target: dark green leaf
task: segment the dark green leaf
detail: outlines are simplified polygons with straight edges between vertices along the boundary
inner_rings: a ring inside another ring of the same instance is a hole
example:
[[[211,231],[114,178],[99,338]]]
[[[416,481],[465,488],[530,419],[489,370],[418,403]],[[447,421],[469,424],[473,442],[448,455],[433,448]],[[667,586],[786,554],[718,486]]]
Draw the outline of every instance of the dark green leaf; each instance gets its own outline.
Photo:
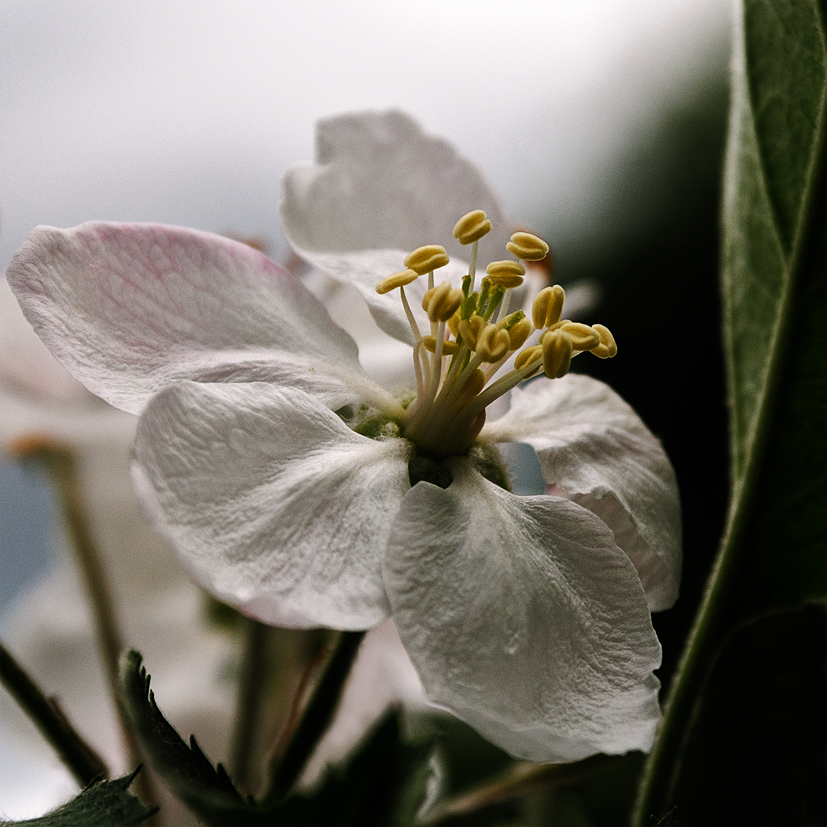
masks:
[[[812,206],[823,159],[825,108],[827,104],[827,59],[822,12],[816,0],[748,0],[743,11],[743,35],[736,33],[736,53],[725,193],[723,290],[725,315],[725,344],[728,352],[734,484],[740,486],[748,469],[755,471],[756,457],[766,439],[766,426],[774,406],[785,359],[803,332],[791,317],[806,247],[825,231],[812,225]]]
[[[247,809],[243,798],[235,788],[222,765],[213,766],[192,737],[188,746],[159,710],[150,687],[150,677],[142,664],[142,656],[134,649],[123,656],[120,669],[120,684],[125,707],[143,749],[155,769],[176,796],[208,824],[234,823],[243,824],[242,820],[232,821]]]
[[[111,781],[94,782],[87,787],[75,798],[55,811],[40,818],[16,822],[0,822],[9,827],[79,827],[132,827],[145,821],[156,811],[147,809],[135,796],[128,792],[128,788],[137,774],[137,770],[130,775]]]

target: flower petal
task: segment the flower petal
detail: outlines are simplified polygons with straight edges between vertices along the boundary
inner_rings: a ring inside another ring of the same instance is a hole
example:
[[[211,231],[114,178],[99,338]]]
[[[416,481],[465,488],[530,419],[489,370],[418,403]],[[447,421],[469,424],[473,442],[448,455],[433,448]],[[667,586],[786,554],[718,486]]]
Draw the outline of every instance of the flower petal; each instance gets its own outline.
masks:
[[[55,356],[88,388],[119,408],[138,414],[153,393],[180,379],[214,382],[264,380],[301,388],[336,408],[358,397],[388,401],[386,393],[368,379],[359,366],[357,349],[350,336],[332,323],[324,308],[297,279],[246,245],[203,232],[166,226],[93,222],[68,230],[37,227],[12,261],[6,275],[32,325]]]
[[[285,234],[297,253],[334,278],[355,283],[364,297],[380,327],[403,342],[412,340],[397,296],[378,296],[374,289],[379,280],[403,268],[402,259],[415,248],[427,244],[443,244],[451,258],[468,260],[468,252],[451,235],[458,218],[474,209],[485,209],[495,227],[481,244],[479,264],[502,258],[512,230],[481,173],[446,140],[426,134],[412,118],[399,111],[353,113],[323,120],[317,125],[316,164],[296,166],[287,171],[281,213]],[[436,278],[458,280],[465,269],[458,261],[455,268],[439,269]]]
[[[420,675],[430,700],[445,707],[516,757],[543,762],[577,760],[597,752],[617,753],[651,747],[660,714],[657,699],[658,680],[651,673],[660,664],[660,651],[640,581],[628,557],[616,546],[606,526],[585,509],[567,500],[550,496],[516,497],[485,480],[464,461],[452,462],[454,481],[446,490],[420,482],[405,496],[391,534],[385,566],[386,587],[400,635]]]
[[[221,385],[184,382],[157,395],[139,421],[133,468],[136,487],[161,531],[167,536],[197,581],[214,595],[267,624],[295,627],[328,626],[345,630],[371,627],[389,614],[380,571],[391,523],[408,485],[407,444],[404,440],[374,441],[350,431],[338,417],[305,393],[261,383]]]
[[[513,392],[511,408],[503,417],[487,426],[482,435],[499,442],[526,442],[537,451],[547,485],[598,515],[614,532],[616,541],[636,566],[653,612],[671,607],[677,598],[681,571],[681,519],[679,494],[674,471],[661,445],[629,405],[605,384],[585,376],[570,374],[559,380],[534,382]]]

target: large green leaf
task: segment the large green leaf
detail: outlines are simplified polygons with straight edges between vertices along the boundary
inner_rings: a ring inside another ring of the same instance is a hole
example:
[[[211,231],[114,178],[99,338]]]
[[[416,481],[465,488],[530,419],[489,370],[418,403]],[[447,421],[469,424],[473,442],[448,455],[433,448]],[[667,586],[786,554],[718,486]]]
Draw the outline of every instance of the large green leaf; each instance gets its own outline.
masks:
[[[739,623],[827,597],[825,502],[827,498],[827,276],[824,153],[827,124],[827,45],[824,3],[816,0],[745,0],[734,39],[733,84],[724,191],[724,242],[722,279],[731,426],[732,492],[727,529],[669,697],[660,736],[646,768],[634,820],[640,826],[665,815],[676,799],[711,802],[702,779],[680,763],[689,736],[696,756],[715,752],[714,743],[723,725],[737,741],[738,719],[732,715],[710,728],[707,724],[734,689],[724,668],[708,676],[716,652],[726,640],[732,652],[740,651],[730,636]],[[717,824],[715,811],[695,812],[693,824]],[[794,692],[777,703],[796,703]],[[809,657],[823,658],[819,650]]]

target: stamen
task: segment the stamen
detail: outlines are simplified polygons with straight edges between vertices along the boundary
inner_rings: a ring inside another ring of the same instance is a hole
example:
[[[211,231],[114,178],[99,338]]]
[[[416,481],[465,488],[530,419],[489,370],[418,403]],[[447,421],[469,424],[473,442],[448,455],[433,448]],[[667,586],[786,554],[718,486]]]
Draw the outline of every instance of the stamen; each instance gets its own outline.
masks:
[[[479,209],[468,213],[458,220],[453,230],[453,236],[464,246],[478,241],[492,230],[492,224],[483,210]]]
[[[571,337],[566,333],[560,330],[549,332],[542,343],[543,367],[546,376],[551,379],[561,378],[567,373],[570,367],[574,348]]]
[[[604,326],[600,324],[596,324],[592,326],[595,331],[597,331],[600,337],[600,344],[590,350],[594,355],[601,359],[612,358],[617,354],[617,346],[614,338],[610,331]]]
[[[571,322],[567,322],[558,329],[569,336],[572,341],[572,345],[575,350],[582,351],[590,350],[600,344],[600,333],[589,326],[581,323]]]
[[[447,322],[456,312],[463,300],[462,292],[452,287],[449,281],[444,281],[439,286],[427,290],[423,298],[422,305],[432,323],[441,322]]]
[[[488,325],[480,332],[475,349],[477,356],[484,362],[492,363],[498,361],[508,353],[510,342],[508,332],[499,328],[495,325]]]
[[[463,342],[470,350],[475,351],[479,335],[482,330],[486,325],[486,320],[477,314],[467,319],[462,320],[459,325],[459,333],[462,337]]]
[[[520,370],[533,362],[542,359],[542,347],[538,345],[535,345],[520,352],[515,359],[514,366],[515,370]]]
[[[525,274],[525,268],[520,262],[508,260],[496,261],[489,264],[486,270],[487,276],[492,285],[501,285],[506,288],[511,288],[519,286],[523,283]]]
[[[500,323],[501,324],[507,325],[510,320],[519,314],[521,318],[514,325],[503,327],[507,330],[509,337],[509,350],[512,351],[519,349],[527,340],[532,331],[532,323],[519,311]]]
[[[543,259],[549,253],[549,248],[548,244],[538,237],[532,234],[525,232],[516,232],[511,236],[511,240],[506,245],[507,250],[513,254],[516,258],[531,261],[538,261]]]
[[[404,266],[414,271],[419,275],[424,275],[448,264],[450,260],[444,248],[440,245],[427,245],[418,248],[407,255],[403,262]]]
[[[563,288],[558,284],[541,290],[536,297],[532,306],[532,320],[535,328],[541,330],[549,327],[560,320],[564,303],[565,295]]]
[[[399,287],[402,287],[416,280],[420,276],[417,272],[411,269],[407,269],[393,274],[380,281],[376,286],[376,292],[381,295],[385,294]]]
[[[422,340],[423,347],[431,353],[436,353],[437,347],[437,339],[433,336],[425,336]],[[442,351],[443,355],[451,355],[458,350],[458,346],[457,342],[449,340],[443,340],[442,345]]]

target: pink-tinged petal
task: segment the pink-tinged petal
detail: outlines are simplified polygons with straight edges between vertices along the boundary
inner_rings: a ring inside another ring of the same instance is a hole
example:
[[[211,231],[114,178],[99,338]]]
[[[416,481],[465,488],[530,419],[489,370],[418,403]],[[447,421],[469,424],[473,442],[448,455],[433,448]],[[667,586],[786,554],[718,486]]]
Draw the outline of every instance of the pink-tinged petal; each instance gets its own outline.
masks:
[[[360,369],[355,342],[331,321],[322,304],[295,278],[249,246],[200,231],[155,225],[94,223],[67,230],[37,227],[9,265],[7,277],[35,331],[64,366],[88,388],[117,407],[137,414],[155,392],[181,379],[209,382],[269,381],[303,389],[335,408],[359,398],[391,405],[386,395]]]
[[[653,611],[667,609],[677,600],[681,571],[681,518],[679,494],[674,471],[658,439],[646,427],[632,408],[604,383],[585,376],[572,374],[554,381],[539,380],[513,392],[511,408],[503,417],[485,427],[484,436],[498,442],[523,442],[532,446],[538,454],[547,486],[597,514],[614,531],[615,539],[637,568]]]
[[[494,196],[478,169],[445,140],[425,133],[413,119],[399,111],[352,113],[320,121],[316,131],[316,163],[292,167],[286,174],[281,212],[284,232],[297,253],[334,278],[355,283],[367,301],[376,320],[387,333],[408,342],[410,338],[397,297],[378,297],[373,290],[381,279],[403,268],[402,260],[411,250],[426,244],[443,244],[451,258],[467,261],[470,253],[451,236],[456,220],[473,209],[485,209],[495,228],[480,242],[480,266],[504,257],[511,230]],[[447,269],[436,272],[437,279],[450,278]],[[459,263],[455,277],[463,268]]]
[[[618,753],[651,747],[660,715],[657,698],[659,683],[651,672],[660,665],[660,651],[641,583],[629,559],[616,545],[608,528],[590,512],[567,500],[549,496],[517,497],[486,481],[464,461],[453,462],[454,481],[446,490],[420,482],[405,496],[391,534],[385,565],[386,587],[400,635],[420,675],[430,701],[443,706],[516,757],[542,762],[575,761],[597,752]]]
[[[219,385],[183,382],[155,396],[139,421],[133,469],[137,490],[162,533],[166,535],[196,580],[210,592],[264,623],[293,627],[326,626],[343,629],[370,628],[389,614],[380,569],[392,520],[409,485],[407,467],[408,444],[404,440],[374,441],[352,432],[337,416],[305,393],[261,383]]]

